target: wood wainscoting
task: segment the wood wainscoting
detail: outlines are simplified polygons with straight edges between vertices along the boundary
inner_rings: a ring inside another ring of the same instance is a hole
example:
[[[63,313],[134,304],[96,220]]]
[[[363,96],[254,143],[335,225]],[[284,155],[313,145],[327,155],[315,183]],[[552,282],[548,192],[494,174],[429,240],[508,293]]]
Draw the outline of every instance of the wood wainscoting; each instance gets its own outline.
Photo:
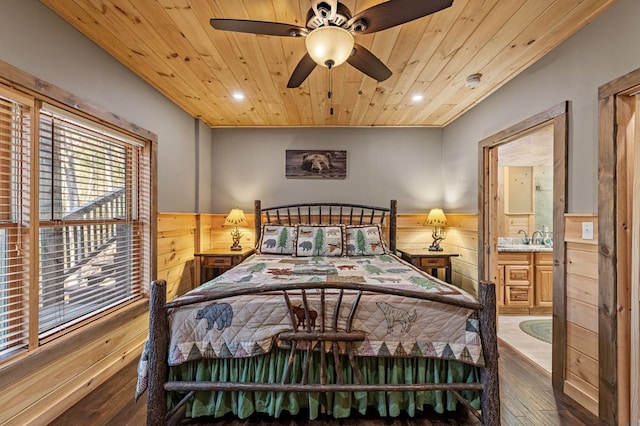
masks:
[[[139,358],[148,328],[148,304],[146,300],[141,300],[97,320],[84,329],[76,330],[21,358],[7,363],[0,370],[0,407],[0,425],[46,425],[98,387],[112,376]]]
[[[162,279],[167,281],[167,300],[171,300],[177,295],[183,294],[194,287],[196,270],[194,263],[194,253],[197,249],[196,241],[198,215],[186,213],[162,213],[158,215],[157,262],[157,273],[155,279]]]
[[[477,294],[478,280],[478,215],[474,214],[445,213],[447,218],[446,237],[440,245],[445,251],[458,254],[459,256],[451,258],[452,268],[452,283],[475,295]],[[432,228],[424,225],[427,215],[411,214],[399,214],[397,223],[398,229],[397,236],[398,240],[397,247],[411,249],[427,248],[432,242]],[[441,280],[443,278],[443,271],[439,271]]]
[[[566,365],[563,391],[593,413],[598,414],[599,387],[598,344],[598,264],[597,215],[566,214],[565,219],[566,273]],[[594,226],[594,240],[582,240],[582,222],[592,222]]]

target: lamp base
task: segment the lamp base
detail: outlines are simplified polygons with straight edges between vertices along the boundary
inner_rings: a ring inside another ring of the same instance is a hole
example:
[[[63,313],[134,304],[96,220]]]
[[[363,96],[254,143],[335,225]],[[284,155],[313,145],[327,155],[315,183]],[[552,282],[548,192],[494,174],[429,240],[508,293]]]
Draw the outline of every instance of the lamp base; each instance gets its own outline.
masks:
[[[445,238],[439,234],[435,232],[434,232],[432,236],[433,236],[433,240],[431,245],[429,246],[428,250],[431,251],[443,251],[443,250],[440,246],[441,241]]]
[[[230,246],[230,250],[234,251],[238,251],[242,250],[242,248],[240,244],[240,241],[243,235],[238,229],[237,225],[234,230],[230,231],[230,233],[232,240],[232,246]]]

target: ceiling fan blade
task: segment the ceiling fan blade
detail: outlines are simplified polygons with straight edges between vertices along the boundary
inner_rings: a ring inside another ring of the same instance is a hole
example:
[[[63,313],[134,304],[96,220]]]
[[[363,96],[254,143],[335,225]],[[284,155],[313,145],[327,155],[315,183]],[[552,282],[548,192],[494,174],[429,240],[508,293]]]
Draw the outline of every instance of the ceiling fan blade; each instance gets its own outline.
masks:
[[[210,23],[212,27],[219,30],[258,34],[264,35],[297,37],[306,35],[308,31],[306,28],[294,25],[272,22],[247,20],[223,19],[211,18]]]
[[[453,0],[390,0],[368,8],[354,16],[348,22],[348,27],[351,28],[353,24],[362,21],[366,24],[366,29],[357,32],[363,34],[376,32],[409,22],[416,19],[429,15],[449,7],[453,4]]]
[[[347,60],[348,63],[365,74],[380,82],[385,80],[392,75],[392,71],[373,54],[367,49],[356,43],[352,55]]]
[[[306,79],[315,68],[317,64],[311,57],[307,52],[300,61],[294,70],[291,76],[287,85],[288,88],[295,88],[300,86]]]

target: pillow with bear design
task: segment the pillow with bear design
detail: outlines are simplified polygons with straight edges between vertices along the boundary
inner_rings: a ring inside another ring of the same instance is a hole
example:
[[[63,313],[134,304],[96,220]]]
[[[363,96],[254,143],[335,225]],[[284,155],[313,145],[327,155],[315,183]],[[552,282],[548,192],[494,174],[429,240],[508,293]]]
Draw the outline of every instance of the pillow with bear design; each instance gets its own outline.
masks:
[[[344,225],[298,225],[296,231],[296,235],[294,255],[299,257],[312,256],[344,256]]]
[[[372,224],[370,225],[348,225],[345,230],[346,238],[346,256],[368,256],[385,254],[388,252],[382,234],[380,224]]]
[[[283,225],[263,224],[259,243],[257,248],[257,252],[263,254],[280,254],[291,255],[294,253],[295,225]]]

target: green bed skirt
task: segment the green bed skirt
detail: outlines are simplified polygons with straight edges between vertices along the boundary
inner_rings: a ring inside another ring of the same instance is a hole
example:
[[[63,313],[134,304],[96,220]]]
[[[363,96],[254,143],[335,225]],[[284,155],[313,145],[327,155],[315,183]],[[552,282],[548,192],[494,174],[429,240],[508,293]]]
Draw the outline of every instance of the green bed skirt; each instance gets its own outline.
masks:
[[[347,418],[353,409],[362,414],[369,408],[375,408],[381,417],[395,417],[404,412],[411,417],[428,405],[437,412],[455,411],[458,402],[452,394],[442,391],[396,392],[343,392],[327,393],[315,392],[301,393],[231,391],[221,392],[197,392],[192,401],[187,405],[186,416],[192,418],[206,416],[220,417],[232,413],[243,420],[256,412],[278,418],[284,411],[296,416],[303,408],[308,410],[310,419],[316,419],[321,412],[337,418]],[[392,358],[358,357],[357,361],[363,380],[367,384],[446,383],[452,382],[475,383],[479,381],[479,372],[476,367],[455,361],[421,358]],[[270,353],[250,358],[234,359],[211,359],[189,362],[169,369],[169,380],[228,381],[280,383],[283,371],[288,361],[289,351],[275,348]],[[305,352],[299,352],[295,359],[292,374],[295,382],[299,382],[302,372],[302,362],[305,356]],[[344,371],[343,380],[348,383],[357,382],[346,357],[340,360]],[[481,405],[479,392],[465,391],[461,394],[476,410]],[[310,371],[308,381],[312,383],[319,383],[319,368]],[[334,376],[333,359],[327,355],[328,381]],[[170,394],[168,400],[169,410],[179,400],[180,396]],[[312,365],[319,366],[319,353],[312,354]]]

